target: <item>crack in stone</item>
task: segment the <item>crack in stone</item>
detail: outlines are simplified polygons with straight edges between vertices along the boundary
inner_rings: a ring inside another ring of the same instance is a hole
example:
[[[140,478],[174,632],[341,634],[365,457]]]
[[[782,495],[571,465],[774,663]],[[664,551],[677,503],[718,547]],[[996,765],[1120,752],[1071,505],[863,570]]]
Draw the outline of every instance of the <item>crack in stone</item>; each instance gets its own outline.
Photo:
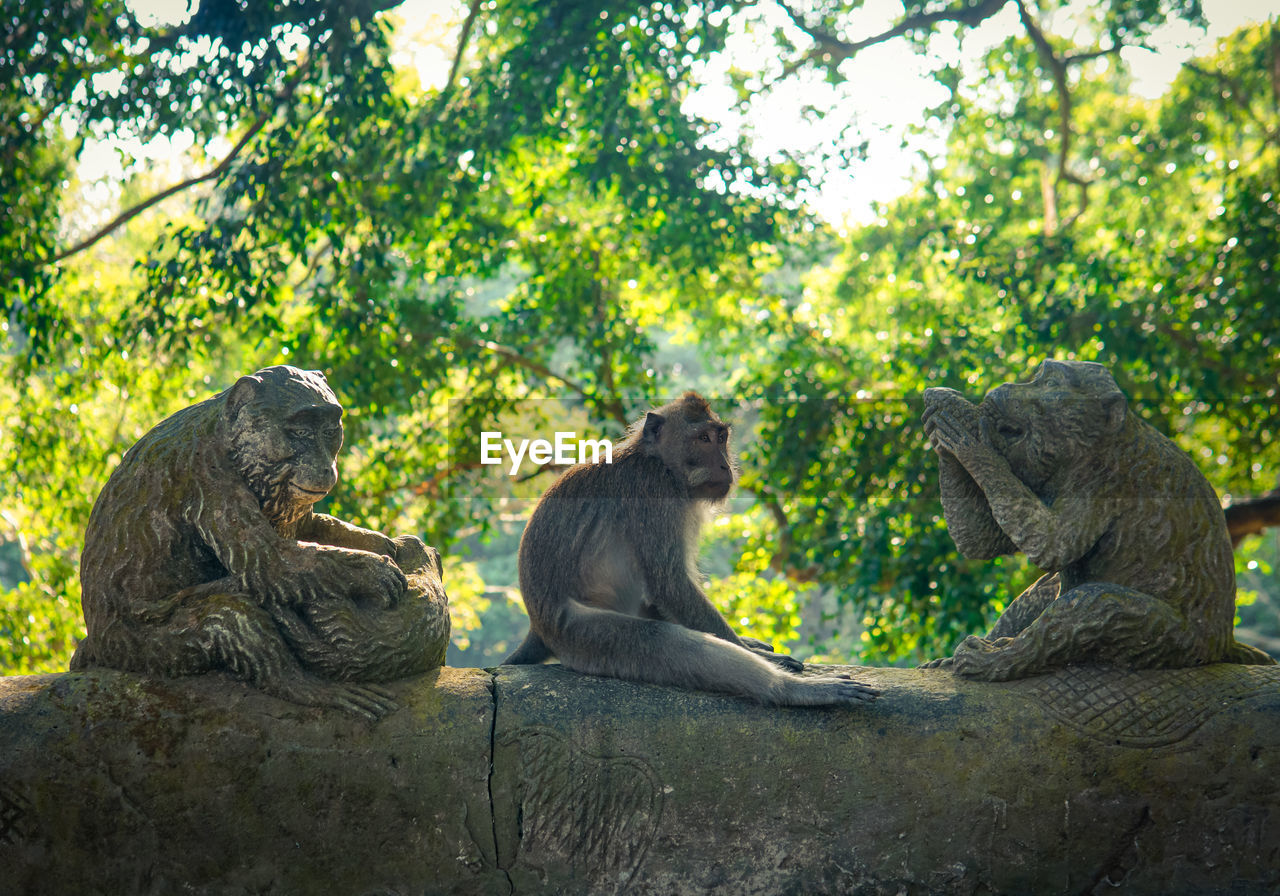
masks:
[[[490,814],[492,843],[495,868],[502,873],[508,885],[508,894],[514,893],[515,886],[507,869],[502,866],[499,858],[498,821],[493,789],[494,785],[496,749],[496,734],[498,715],[498,685],[496,669],[485,669],[489,676],[489,689],[491,697],[491,722],[489,734],[489,766],[487,782],[487,794]]]

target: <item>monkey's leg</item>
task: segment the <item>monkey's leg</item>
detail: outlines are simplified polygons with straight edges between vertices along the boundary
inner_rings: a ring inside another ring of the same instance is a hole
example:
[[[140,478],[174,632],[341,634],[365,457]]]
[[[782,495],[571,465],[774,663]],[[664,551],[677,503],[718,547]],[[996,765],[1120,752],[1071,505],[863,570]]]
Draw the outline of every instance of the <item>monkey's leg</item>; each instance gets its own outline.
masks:
[[[1053,600],[1058,599],[1060,588],[1060,579],[1058,573],[1051,573],[1043,576],[1030,586],[1007,607],[986,637],[990,640],[1006,637],[1013,637],[1025,629],[1040,616]]]
[[[502,665],[540,664],[554,655],[545,643],[537,634],[530,630],[521,645],[509,656],[503,661]]]
[[[1041,674],[1067,665],[1095,663],[1134,669],[1191,666],[1207,659],[1198,655],[1196,634],[1185,618],[1170,605],[1143,592],[1110,583],[1086,583],[1053,600],[1038,618],[1015,636],[992,640],[970,637],[957,648],[952,668],[956,674],[983,680],[1009,680]]]
[[[1039,617],[1047,606],[1058,597],[1060,583],[1058,573],[1044,575],[1016,598],[1004,612],[983,640],[988,642],[1011,637],[1022,631]],[[944,657],[921,663],[919,669],[950,668],[954,665],[954,657]]]
[[[307,674],[290,651],[268,613],[246,594],[216,592],[216,585],[227,584],[227,580],[187,589],[175,596],[177,606],[166,620],[145,626],[115,627],[124,638],[109,640],[113,656],[101,658],[102,664],[170,677],[224,670],[270,694],[303,705],[334,707],[375,720],[397,708],[393,699],[381,689],[325,681]]]
[[[803,671],[805,664],[789,655],[775,652],[773,645],[757,639],[739,635],[738,639],[743,647],[785,670],[791,672],[798,673]],[[639,616],[643,619],[650,619],[666,621],[672,621],[654,604],[647,602],[641,606]]]
[[[567,667],[585,673],[748,697],[768,705],[852,705],[874,700],[879,691],[846,678],[830,676],[805,678],[786,674],[753,652],[706,633],[699,632],[671,623],[642,619],[571,603],[563,617],[563,626],[549,646]]]
[[[660,602],[646,602],[641,608],[640,614],[642,618],[669,621],[694,631],[707,633],[757,654],[765,660],[789,672],[801,672],[804,667],[803,663],[788,655],[774,652],[772,646],[756,639],[743,638],[735,632],[721,613],[695,584],[684,578],[678,580],[670,590],[663,593]]]

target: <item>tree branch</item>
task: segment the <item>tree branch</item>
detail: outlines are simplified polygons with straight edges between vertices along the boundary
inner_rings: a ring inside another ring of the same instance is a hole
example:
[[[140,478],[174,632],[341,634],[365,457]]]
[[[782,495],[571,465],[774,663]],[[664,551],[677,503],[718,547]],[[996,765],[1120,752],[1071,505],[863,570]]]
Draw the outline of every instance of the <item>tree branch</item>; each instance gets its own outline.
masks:
[[[770,556],[769,569],[776,574],[784,575],[796,582],[811,582],[818,576],[818,567],[798,568],[790,565],[788,561],[794,545],[794,536],[786,513],[779,499],[768,487],[748,479],[739,481],[739,489],[753,495],[770,515],[774,522],[777,533],[777,544]]]
[[[457,45],[447,78],[438,95],[432,115],[438,118],[454,88],[464,55],[481,8],[483,0],[471,0],[466,17],[461,27]]]
[[[1263,496],[1235,503],[1225,508],[1224,513],[1233,546],[1237,546],[1246,536],[1260,533],[1267,528],[1280,526],[1280,489]]]
[[[599,276],[600,261],[599,252],[594,252],[593,260],[591,289],[593,306],[593,321],[597,329],[601,347],[601,354],[599,368],[599,376],[605,394],[609,397],[603,401],[603,405],[616,422],[625,428],[629,422],[622,402],[617,395],[612,363],[613,352],[608,333],[607,307],[616,307],[616,301],[608,301],[612,296],[607,294],[607,281]]]
[[[1062,58],[1063,65],[1067,67],[1083,64],[1098,59],[1119,54],[1125,45],[1117,44],[1111,47],[1071,54]]]
[[[1072,123],[1073,101],[1067,78],[1067,61],[1056,54],[1047,38],[1030,14],[1024,0],[1016,0],[1020,21],[1044,63],[1050,71],[1059,103],[1058,156],[1052,183],[1044,182],[1046,204],[1045,227],[1046,234],[1051,234],[1057,230],[1057,189],[1064,181],[1080,188],[1080,202],[1075,212],[1062,227],[1068,226],[1084,212],[1088,204],[1088,181],[1070,172],[1068,168],[1069,155],[1074,137],[1074,129]],[[1092,54],[1080,54],[1082,59],[1087,58]]]
[[[970,27],[974,27],[994,15],[1007,4],[1008,0],[983,0],[971,5],[961,5],[931,12],[923,12],[908,16],[884,32],[856,41],[848,41],[825,29],[811,25],[785,0],[775,0],[778,6],[785,12],[795,25],[811,37],[818,45],[816,49],[819,55],[842,60],[850,58],[863,49],[915,31],[920,31],[942,22],[953,22]]]
[[[581,384],[552,370],[544,365],[525,356],[511,348],[490,340],[480,340],[464,337],[455,339],[457,346],[483,349],[499,356],[516,365],[536,374],[545,380],[554,380],[566,386],[572,391],[582,397],[590,397],[587,389]]]
[[[482,465],[477,461],[456,464],[450,464],[446,468],[435,473],[426,479],[411,487],[412,492],[419,497],[438,498],[441,492],[443,482],[453,475],[471,469],[479,469]]]
[[[174,195],[202,183],[217,179],[225,173],[244,148],[269,122],[274,116],[276,107],[291,96],[308,64],[304,62],[290,77],[282,89],[273,99],[268,109],[264,111],[220,162],[208,171],[175,184],[123,211],[103,227],[74,245],[56,254],[47,263],[56,264],[91,247],[138,215]]]

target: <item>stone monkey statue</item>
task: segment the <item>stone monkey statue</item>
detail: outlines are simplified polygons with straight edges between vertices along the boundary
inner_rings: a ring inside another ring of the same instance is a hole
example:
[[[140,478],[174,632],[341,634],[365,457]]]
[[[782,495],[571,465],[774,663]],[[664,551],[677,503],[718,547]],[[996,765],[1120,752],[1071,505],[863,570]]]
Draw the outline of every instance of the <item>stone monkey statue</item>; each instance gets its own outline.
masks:
[[[1045,360],[1029,383],[1009,383],[992,390],[977,407],[951,389],[926,389],[923,427],[939,457],[942,500],[948,528],[961,553],[975,559],[1022,552],[1048,573],[1010,604],[986,638],[968,637],[950,658],[925,665],[949,665],[958,674],[987,681],[1029,677],[1065,665],[1095,663],[1135,669],[1190,666],[1223,661],[1252,664],[1273,663],[1265,653],[1234,641],[1235,578],[1232,550],[1221,507],[1213,488],[1184,452],[1133,413],[1108,370],[1097,363]]]
[[[715,504],[727,496],[736,476],[729,450],[729,429],[698,394],[690,392],[677,401],[645,415],[615,453],[613,462],[578,465],[565,473],[543,494],[524,532],[519,549],[519,579],[532,630],[506,664],[531,664],[556,656],[566,667],[586,673],[737,695],[774,705],[851,705],[874,699],[878,691],[843,677],[798,677],[802,664],[758,641],[739,637],[701,590],[694,569],[699,533]]]
[[[381,688],[333,680],[385,681],[441,665],[450,627],[437,552],[411,535],[395,539],[311,511],[336,483],[336,455],[342,443],[341,407],[322,374],[279,365],[244,377],[224,392],[167,418],[135,443],[109,478],[90,515],[81,562],[82,599],[88,633],[71,659],[72,670],[103,666],[174,677],[221,669],[276,696],[299,703],[335,707],[376,718],[395,707]]]

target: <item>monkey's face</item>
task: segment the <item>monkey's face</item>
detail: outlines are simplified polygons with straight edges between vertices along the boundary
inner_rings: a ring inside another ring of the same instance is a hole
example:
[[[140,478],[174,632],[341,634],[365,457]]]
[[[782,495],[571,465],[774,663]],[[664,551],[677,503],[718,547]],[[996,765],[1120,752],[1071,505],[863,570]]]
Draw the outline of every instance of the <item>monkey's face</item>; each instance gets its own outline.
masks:
[[[717,501],[727,496],[734,483],[734,467],[729,454],[729,427],[718,420],[710,420],[690,427],[683,453],[682,463],[691,496],[697,499]]]
[[[980,406],[980,420],[983,439],[995,450],[1006,458],[1015,474],[1034,491],[1038,491],[1073,467],[1075,463],[1093,456],[1099,440],[1118,430],[1124,421],[1126,410],[1124,398],[1106,370],[1098,364],[1046,360],[1029,383],[1006,383],[990,391]]]
[[[735,481],[735,469],[729,450],[730,428],[715,416],[705,399],[693,392],[687,392],[681,399],[648,414],[635,428],[633,437],[647,454],[658,457],[670,473],[685,483],[691,499],[717,501],[727,496]]]
[[[264,370],[254,377],[244,377],[228,395],[230,453],[234,464],[257,498],[265,514],[277,527],[300,519],[333,488],[337,480],[336,456],[342,444],[341,408],[319,375],[293,376],[304,372],[289,370],[291,374],[263,377]],[[321,388],[308,379],[318,377]]]

